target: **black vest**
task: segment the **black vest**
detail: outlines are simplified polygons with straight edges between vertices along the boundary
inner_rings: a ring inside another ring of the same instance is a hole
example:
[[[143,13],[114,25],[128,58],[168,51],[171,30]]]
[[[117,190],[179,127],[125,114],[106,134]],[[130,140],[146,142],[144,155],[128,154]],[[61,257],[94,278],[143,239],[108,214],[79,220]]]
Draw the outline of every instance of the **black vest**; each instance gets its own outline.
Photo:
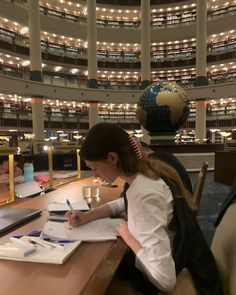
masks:
[[[188,206],[184,198],[180,197],[176,192],[175,185],[168,180],[164,180],[170,188],[174,198],[174,211],[173,218],[169,225],[169,230],[174,232],[173,251],[172,255],[175,262],[176,274],[177,276],[183,268],[187,268],[192,275],[200,295],[224,295],[220,278],[213,255],[205,239],[198,223]],[[128,205],[128,200],[124,191],[124,199],[126,211],[127,213]],[[128,188],[126,185],[125,192]]]

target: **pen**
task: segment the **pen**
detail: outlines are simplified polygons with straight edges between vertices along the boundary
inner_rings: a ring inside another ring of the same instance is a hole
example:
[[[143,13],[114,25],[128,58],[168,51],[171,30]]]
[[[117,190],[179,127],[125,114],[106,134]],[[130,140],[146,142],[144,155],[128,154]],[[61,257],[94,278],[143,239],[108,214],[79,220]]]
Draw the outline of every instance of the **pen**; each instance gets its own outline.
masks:
[[[61,244],[70,243],[72,243],[76,241],[74,240],[54,240],[50,238],[44,238],[44,241],[53,242]]]
[[[64,249],[64,246],[60,244],[54,243],[53,243],[52,239],[50,242],[49,239],[46,238],[48,240],[44,240],[46,239],[44,238],[42,242],[46,244],[44,245],[46,245],[56,248],[60,249]]]
[[[72,240],[59,240],[58,243],[64,244],[69,243],[73,243],[76,241]]]
[[[30,237],[29,240],[31,242],[42,246],[46,248],[51,249],[52,247],[52,246],[45,243],[45,241],[41,241],[40,239]]]
[[[42,231],[40,230],[34,230],[26,234],[26,236],[33,237],[39,237]],[[18,239],[24,236],[25,235],[15,235],[12,237],[17,238],[18,238]]]
[[[72,213],[74,213],[74,210],[69,200],[70,199],[66,199],[66,202]]]

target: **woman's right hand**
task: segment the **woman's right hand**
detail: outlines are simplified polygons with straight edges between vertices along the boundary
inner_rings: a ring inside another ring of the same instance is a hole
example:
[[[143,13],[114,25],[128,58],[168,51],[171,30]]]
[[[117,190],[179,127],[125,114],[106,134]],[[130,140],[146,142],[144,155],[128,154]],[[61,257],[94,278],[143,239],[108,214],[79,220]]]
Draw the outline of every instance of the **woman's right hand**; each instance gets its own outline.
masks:
[[[84,224],[88,222],[87,217],[86,219],[86,214],[82,212],[78,211],[72,212],[73,211],[67,211],[65,214],[65,216],[68,220],[68,222],[71,226],[76,227],[76,226]]]
[[[112,216],[112,211],[109,205],[107,204],[105,204],[95,209],[87,211],[87,212],[76,211],[74,212],[70,211],[66,212],[65,216],[68,220],[68,223],[72,226],[76,227],[77,226],[82,225],[91,221],[101,218],[109,217]]]

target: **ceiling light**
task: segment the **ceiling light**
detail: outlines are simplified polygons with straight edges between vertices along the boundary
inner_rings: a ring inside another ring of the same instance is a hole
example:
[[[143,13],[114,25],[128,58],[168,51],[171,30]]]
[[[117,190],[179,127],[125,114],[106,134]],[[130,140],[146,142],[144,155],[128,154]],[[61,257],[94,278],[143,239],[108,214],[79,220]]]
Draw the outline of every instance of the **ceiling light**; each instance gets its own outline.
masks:
[[[26,60],[22,62],[22,66],[28,66],[30,63],[30,61],[28,60]]]
[[[28,27],[23,27],[20,31],[21,34],[24,34],[28,32],[29,31]]]
[[[83,135],[74,135],[73,138],[77,139],[77,140],[83,137],[81,136]]]
[[[78,69],[74,68],[72,70],[71,68],[71,73],[74,74],[76,74],[78,71]]]
[[[57,66],[54,68],[55,72],[59,72],[62,68],[61,66]]]

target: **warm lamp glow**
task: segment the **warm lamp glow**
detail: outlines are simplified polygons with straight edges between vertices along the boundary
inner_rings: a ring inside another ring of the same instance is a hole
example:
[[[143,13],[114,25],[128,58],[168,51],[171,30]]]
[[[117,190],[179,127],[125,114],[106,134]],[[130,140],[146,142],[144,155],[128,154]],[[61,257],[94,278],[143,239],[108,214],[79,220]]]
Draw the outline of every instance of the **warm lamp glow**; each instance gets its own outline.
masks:
[[[77,140],[83,137],[81,136],[83,135],[74,135],[73,138],[77,139]]]
[[[139,133],[134,133],[134,136],[138,138],[144,137],[143,136],[143,134]]]
[[[210,129],[211,132],[214,133],[221,130],[217,129]]]
[[[25,133],[24,136],[26,139],[30,139],[34,138],[35,135],[30,133]]]
[[[52,140],[56,140],[58,138],[55,136],[50,136],[49,138]]]
[[[220,135],[224,137],[227,137],[231,135],[233,133],[229,132],[220,132]]]

